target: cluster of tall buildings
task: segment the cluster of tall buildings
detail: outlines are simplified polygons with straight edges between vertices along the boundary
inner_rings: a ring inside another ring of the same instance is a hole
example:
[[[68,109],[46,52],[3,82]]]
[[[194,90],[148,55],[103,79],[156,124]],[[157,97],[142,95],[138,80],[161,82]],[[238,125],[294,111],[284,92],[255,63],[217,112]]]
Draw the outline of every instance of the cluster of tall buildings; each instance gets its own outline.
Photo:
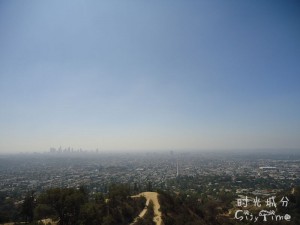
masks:
[[[75,149],[71,147],[66,148],[62,148],[61,146],[58,148],[51,147],[49,151],[49,153],[84,153],[88,152],[93,153],[98,153],[99,151],[98,149],[92,150],[84,150],[80,148],[81,149]]]

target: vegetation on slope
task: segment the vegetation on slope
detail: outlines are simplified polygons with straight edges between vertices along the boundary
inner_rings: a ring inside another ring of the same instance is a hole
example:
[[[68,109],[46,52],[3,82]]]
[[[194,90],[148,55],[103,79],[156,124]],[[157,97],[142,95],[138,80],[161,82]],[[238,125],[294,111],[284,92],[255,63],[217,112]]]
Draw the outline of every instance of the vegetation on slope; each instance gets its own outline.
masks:
[[[148,207],[147,206],[147,211],[143,218],[138,218],[137,222],[133,225],[155,225],[154,220],[153,222],[154,212],[153,202],[151,201],[150,200]]]
[[[111,185],[107,194],[98,193],[94,194],[90,194],[83,188],[78,189],[70,188],[56,188],[50,189],[38,195],[33,192],[28,193],[21,205],[17,208],[12,200],[0,195],[0,219],[1,223],[12,221],[25,221],[29,224],[35,225],[40,224],[39,220],[47,218],[51,218],[56,221],[61,225],[126,225],[131,224],[138,215],[144,208],[146,200],[143,198],[131,198],[132,193],[127,185]],[[255,222],[245,220],[241,221],[234,219],[234,211],[245,208],[238,208],[234,203],[236,200],[232,194],[219,192],[216,196],[197,193],[191,193],[167,191],[158,191],[159,195],[160,208],[164,225],[216,225],[227,224],[232,225],[251,224]],[[291,221],[262,221],[261,219],[254,223],[258,225],[279,224],[286,224],[293,225],[300,224],[300,186],[292,190],[279,192],[277,196],[286,196],[289,200],[288,207],[282,207],[278,205],[275,210],[277,214],[283,215],[287,214],[291,215]],[[147,212],[143,218],[138,219],[135,225],[154,225],[153,218],[154,215],[153,206],[150,202]],[[250,213],[253,210],[249,209]]]
[[[31,192],[25,199],[20,210],[21,214],[20,215],[19,221],[25,221],[31,224],[37,224],[40,219],[51,218],[56,221],[57,221],[58,225],[114,225],[116,224],[123,225],[131,223],[141,210],[144,208],[145,202],[145,198],[131,198],[128,186],[124,185],[112,185],[110,188],[109,194],[105,195],[99,193],[90,197],[84,188],[77,189],[73,188],[56,188],[50,189],[36,197]]]
[[[212,196],[199,198],[197,194],[193,195],[188,195],[179,193],[160,191],[159,199],[163,217],[163,221],[165,225],[218,225],[227,224],[231,225],[254,224],[254,220],[245,220],[241,221],[234,218],[234,213],[229,213],[230,210],[238,210],[230,202],[236,199],[229,199],[230,195],[226,196],[221,195],[217,196]],[[278,195],[285,196],[289,199],[289,203],[288,207],[277,206],[275,210],[276,215],[283,215],[288,214],[292,217],[290,221],[275,221],[275,217],[268,217],[268,221],[263,221],[263,217],[259,217],[259,220],[255,222],[255,224],[260,225],[276,224],[281,225],[285,224],[294,225],[300,224],[300,187],[297,187],[292,194],[291,191],[284,191]]]

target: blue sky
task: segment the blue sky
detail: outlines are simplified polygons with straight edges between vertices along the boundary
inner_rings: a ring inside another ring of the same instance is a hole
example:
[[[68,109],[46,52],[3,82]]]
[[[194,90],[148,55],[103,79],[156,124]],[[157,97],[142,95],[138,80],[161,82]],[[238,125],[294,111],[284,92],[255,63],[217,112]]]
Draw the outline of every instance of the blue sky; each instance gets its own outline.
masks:
[[[50,1],[0,1],[0,152],[46,151],[51,147],[69,147],[107,151],[189,150],[224,149],[300,149],[300,4],[296,1]]]

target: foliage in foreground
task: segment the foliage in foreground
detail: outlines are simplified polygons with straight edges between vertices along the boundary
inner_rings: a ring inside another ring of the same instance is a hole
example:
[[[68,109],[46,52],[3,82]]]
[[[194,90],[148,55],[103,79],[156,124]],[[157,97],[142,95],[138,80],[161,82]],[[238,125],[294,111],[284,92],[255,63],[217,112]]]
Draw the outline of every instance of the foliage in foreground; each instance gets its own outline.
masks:
[[[22,207],[18,209],[19,214],[15,212],[11,215],[19,221],[27,221],[27,224],[34,225],[41,225],[40,219],[51,218],[58,221],[59,225],[120,225],[130,224],[142,210],[145,204],[145,199],[131,198],[128,186],[124,185],[112,185],[107,196],[100,193],[93,195],[89,195],[84,188],[77,189],[71,188],[58,188],[50,189],[37,196],[34,192],[29,192],[23,202]],[[211,196],[197,193],[188,195],[183,193],[168,191],[159,191],[159,199],[164,225],[219,225],[223,224],[236,225],[251,224],[254,222],[235,220],[229,212],[236,208],[231,202],[235,200],[230,194],[224,193],[219,193],[218,196]],[[282,225],[286,224],[291,225],[300,224],[300,187],[294,189],[293,193],[289,190],[278,194],[281,196],[287,196],[289,200],[289,208],[277,207],[276,212],[282,214],[289,213],[293,219],[289,222],[281,221],[268,221],[266,222],[258,221],[254,224],[261,225],[277,224]],[[0,219],[4,220],[8,218],[8,212],[14,205],[11,199],[6,199],[0,196],[0,209]],[[153,225],[153,205],[149,204],[147,213],[144,218],[138,220],[136,225]]]
[[[30,196],[26,197],[22,209],[25,220],[33,224],[39,224],[36,221],[46,218],[51,218],[57,221],[59,225],[100,225],[98,224],[109,225],[118,224],[122,225],[128,224],[133,221],[133,220],[142,209],[145,203],[145,199],[141,198],[131,198],[130,195],[129,188],[125,185],[111,185],[109,194],[105,196],[101,194],[96,194],[91,199],[83,187],[78,190],[73,188],[56,188],[48,190],[37,197],[36,201]]]
[[[291,215],[291,221],[272,221],[270,217],[268,221],[260,220],[254,223],[254,221],[245,221],[247,220],[240,221],[233,218],[232,214],[229,214],[229,210],[233,209],[229,199],[221,195],[217,198],[209,197],[201,198],[184,194],[160,191],[159,200],[161,205],[161,209],[163,217],[163,221],[165,225],[221,225],[225,224],[232,225],[241,225],[246,224],[267,225],[271,224],[282,225],[296,225],[300,224],[300,187],[296,187],[293,194],[289,191],[283,191],[279,196],[287,196],[289,200],[289,207],[277,207],[276,214],[286,215],[284,214],[287,213]]]

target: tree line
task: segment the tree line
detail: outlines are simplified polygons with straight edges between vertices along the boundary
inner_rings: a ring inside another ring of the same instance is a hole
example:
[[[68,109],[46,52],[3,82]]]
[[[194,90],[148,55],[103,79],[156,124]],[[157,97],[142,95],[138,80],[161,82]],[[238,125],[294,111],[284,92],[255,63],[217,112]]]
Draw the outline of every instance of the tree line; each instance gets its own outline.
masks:
[[[99,193],[91,195],[82,187],[78,189],[74,188],[52,188],[38,195],[33,192],[28,193],[19,209],[19,216],[15,219],[18,221],[26,222],[31,225],[41,224],[40,220],[50,218],[55,221],[60,225],[114,225],[116,224],[123,225],[131,223],[134,219],[144,207],[146,202],[145,198],[130,198],[131,195],[129,186],[124,184],[116,185],[110,185],[108,194]]]

